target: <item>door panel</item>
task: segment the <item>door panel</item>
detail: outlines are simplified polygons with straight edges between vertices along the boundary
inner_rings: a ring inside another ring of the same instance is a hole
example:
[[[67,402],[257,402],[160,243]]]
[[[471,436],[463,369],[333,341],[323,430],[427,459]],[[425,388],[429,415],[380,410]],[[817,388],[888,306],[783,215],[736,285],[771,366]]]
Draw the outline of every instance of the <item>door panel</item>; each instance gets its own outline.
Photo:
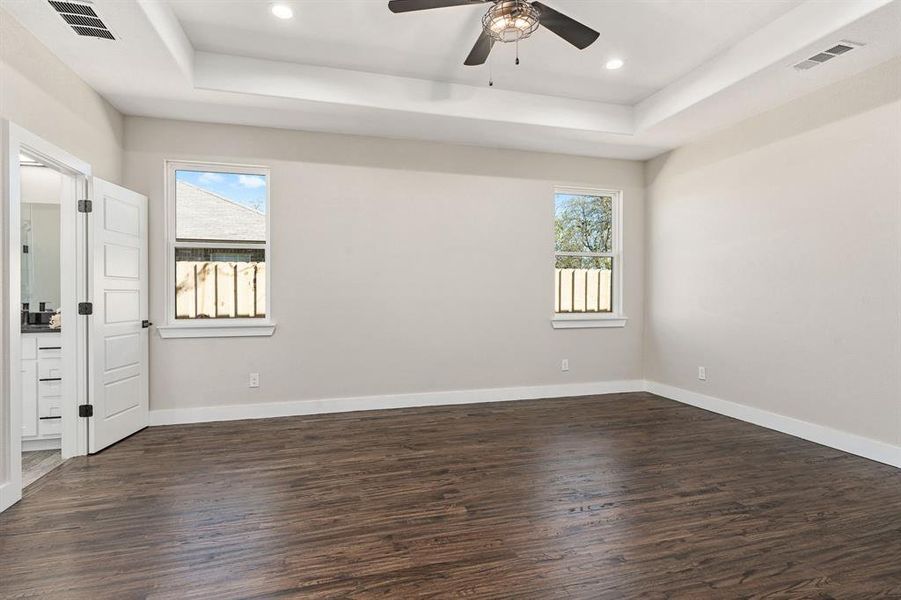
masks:
[[[93,240],[93,311],[90,340],[91,350],[91,402],[94,406],[94,415],[89,420],[89,452],[94,453],[148,426],[148,329],[141,327],[148,314],[147,201],[146,197],[111,183],[95,178],[93,182],[94,205],[90,236]]]
[[[104,311],[107,324],[127,323],[141,320],[141,299],[139,290],[118,290],[106,290],[104,293]],[[138,279],[136,278],[114,278],[119,280],[126,279]]]
[[[108,244],[105,248],[104,266],[106,270],[104,274],[108,277],[140,277],[140,264],[141,256],[139,250],[131,247]]]
[[[107,418],[114,417],[138,407],[141,395],[140,393],[141,379],[140,372],[124,378],[120,376],[115,377],[111,382],[106,384],[105,412],[103,416]]]
[[[129,366],[139,365],[141,358],[141,353],[142,337],[138,334],[127,334],[120,336],[114,336],[108,337],[105,341],[105,350],[106,370],[109,371]]]

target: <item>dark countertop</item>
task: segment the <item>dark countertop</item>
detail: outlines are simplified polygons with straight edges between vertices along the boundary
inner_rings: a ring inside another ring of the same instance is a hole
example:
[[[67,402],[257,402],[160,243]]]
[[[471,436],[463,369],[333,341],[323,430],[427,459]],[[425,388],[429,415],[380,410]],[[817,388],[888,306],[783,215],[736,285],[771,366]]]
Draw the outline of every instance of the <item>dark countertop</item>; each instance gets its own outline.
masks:
[[[59,333],[61,330],[61,328],[51,329],[49,325],[29,325],[25,324],[21,326],[21,333]]]

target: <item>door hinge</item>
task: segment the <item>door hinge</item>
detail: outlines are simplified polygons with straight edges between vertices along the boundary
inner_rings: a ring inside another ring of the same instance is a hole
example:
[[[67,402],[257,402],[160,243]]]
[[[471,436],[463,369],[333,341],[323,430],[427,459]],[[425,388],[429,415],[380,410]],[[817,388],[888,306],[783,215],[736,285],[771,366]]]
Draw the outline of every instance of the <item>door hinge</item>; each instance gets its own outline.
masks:
[[[78,200],[78,213],[92,213],[92,200]]]
[[[90,302],[79,302],[78,305],[78,315],[92,315],[93,311],[93,304]]]
[[[78,417],[93,417],[94,412],[93,405],[87,404],[82,404],[84,405],[79,405],[78,410]]]

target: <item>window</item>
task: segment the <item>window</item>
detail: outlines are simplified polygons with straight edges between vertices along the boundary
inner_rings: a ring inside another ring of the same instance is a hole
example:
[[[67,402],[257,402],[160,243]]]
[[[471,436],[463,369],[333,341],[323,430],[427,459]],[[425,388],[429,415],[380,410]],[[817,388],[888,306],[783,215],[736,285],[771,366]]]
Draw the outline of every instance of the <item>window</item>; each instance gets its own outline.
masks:
[[[555,213],[554,328],[624,326],[625,320],[621,313],[621,278],[622,264],[620,232],[621,192],[585,189],[558,188],[555,193]]]
[[[199,337],[249,335],[270,335],[274,329],[269,320],[269,169],[258,167],[168,162],[167,170],[168,250],[169,324],[159,329],[162,337]]]

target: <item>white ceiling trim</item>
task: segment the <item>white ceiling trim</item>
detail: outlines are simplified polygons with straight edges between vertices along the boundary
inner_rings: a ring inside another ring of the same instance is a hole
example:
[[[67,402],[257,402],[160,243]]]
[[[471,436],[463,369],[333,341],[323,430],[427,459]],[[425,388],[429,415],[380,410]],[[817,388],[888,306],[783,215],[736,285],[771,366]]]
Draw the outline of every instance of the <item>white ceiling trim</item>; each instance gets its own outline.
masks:
[[[194,62],[194,86],[199,89],[222,91],[435,115],[617,134],[633,134],[633,107],[480,87],[332,68],[216,54],[196,52]]]
[[[116,42],[88,40],[74,36],[45,1],[7,2],[2,4],[45,45],[124,114],[422,140],[625,159],[645,159],[871,67],[901,53],[901,0],[808,1],[795,7],[651,97],[633,106],[560,97],[464,83],[452,83],[349,69],[196,51],[169,3],[156,0],[94,0],[94,5],[116,29]],[[809,72],[799,73],[791,65],[845,37],[868,45]]]
[[[172,9],[168,4],[155,0],[137,0],[137,3],[156,32],[184,76],[188,82],[194,81],[194,60],[195,50]]]
[[[825,3],[819,0],[808,0],[743,40],[718,57],[634,106],[629,106],[562,98],[535,94],[324,67],[202,52],[195,53],[195,88],[200,89],[259,95],[395,111],[523,125],[531,125],[634,137],[653,132],[656,126],[722,94],[768,68],[779,67],[790,57],[897,0],[866,0]]]
[[[779,63],[803,49],[893,2],[893,0],[856,0],[852,2],[823,2],[819,0],[808,0],[743,40],[717,58],[702,66],[636,105],[636,131],[646,130],[668,119],[771,66]]]

